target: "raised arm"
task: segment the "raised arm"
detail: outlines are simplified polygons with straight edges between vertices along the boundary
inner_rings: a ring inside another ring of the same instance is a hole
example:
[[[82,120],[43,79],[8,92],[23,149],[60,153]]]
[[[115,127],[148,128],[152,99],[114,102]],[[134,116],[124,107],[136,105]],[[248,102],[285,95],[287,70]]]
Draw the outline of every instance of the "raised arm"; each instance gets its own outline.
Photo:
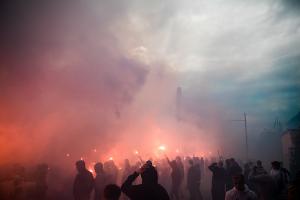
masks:
[[[139,175],[139,173],[135,172],[131,175],[129,175],[125,182],[122,184],[121,188],[122,192],[126,194],[128,197],[132,197],[134,194],[133,187],[132,183],[133,185],[133,183]]]
[[[172,167],[171,162],[167,156],[166,154],[165,157],[167,161],[170,166],[171,167]]]

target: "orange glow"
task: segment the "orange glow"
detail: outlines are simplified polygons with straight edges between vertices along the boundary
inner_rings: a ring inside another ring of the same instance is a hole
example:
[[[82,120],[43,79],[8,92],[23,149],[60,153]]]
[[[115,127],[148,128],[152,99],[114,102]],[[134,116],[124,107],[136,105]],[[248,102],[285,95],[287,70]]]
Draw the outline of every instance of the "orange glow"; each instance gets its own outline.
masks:
[[[90,167],[89,166],[88,171],[89,171],[94,174],[94,170]]]
[[[159,150],[164,151],[166,150],[166,147],[164,145],[160,145],[158,148]]]

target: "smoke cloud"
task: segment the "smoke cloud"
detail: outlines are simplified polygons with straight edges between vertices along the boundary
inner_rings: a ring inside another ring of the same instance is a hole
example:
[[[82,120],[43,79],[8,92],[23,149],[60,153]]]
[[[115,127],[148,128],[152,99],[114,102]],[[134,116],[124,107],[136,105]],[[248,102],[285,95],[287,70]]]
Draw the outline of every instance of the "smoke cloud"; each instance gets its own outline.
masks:
[[[5,162],[29,162],[72,159],[76,160],[82,157],[92,160],[103,160],[113,157],[121,158],[131,156],[136,149],[146,158],[158,155],[157,146],[165,145],[170,155],[176,155],[175,150],[188,154],[206,155],[210,152],[216,156],[218,150],[229,156],[243,154],[235,150],[243,148],[243,125],[232,125],[230,120],[242,117],[243,112],[249,113],[249,133],[252,138],[276,116],[281,116],[284,120],[300,109],[299,64],[299,18],[298,14],[284,15],[289,9],[289,4],[284,4],[280,1],[253,1],[249,2],[231,1],[151,1],[80,1],[56,0],[52,1],[20,0],[2,2],[1,9],[0,87],[0,159]],[[179,85],[182,89],[182,101],[180,108],[176,107],[176,90]],[[177,109],[181,109],[181,121],[176,118]]]

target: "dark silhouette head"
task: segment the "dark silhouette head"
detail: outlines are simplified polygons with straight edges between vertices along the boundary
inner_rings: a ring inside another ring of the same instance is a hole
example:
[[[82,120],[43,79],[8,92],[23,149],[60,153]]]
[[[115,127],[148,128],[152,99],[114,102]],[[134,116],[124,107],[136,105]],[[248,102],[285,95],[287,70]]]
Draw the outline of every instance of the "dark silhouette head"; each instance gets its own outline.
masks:
[[[229,166],[230,168],[231,163],[230,159],[226,159],[225,161],[227,169]]]
[[[107,200],[117,200],[119,199],[121,194],[121,190],[120,187],[114,184],[109,184],[111,185],[107,185],[104,189],[104,198]]]
[[[194,160],[189,160],[189,164],[192,166],[194,162],[192,161]]]
[[[76,162],[76,167],[78,172],[80,173],[86,170],[85,163],[83,160],[80,160]]]
[[[200,162],[200,161],[199,157],[193,157],[193,160],[195,164],[201,163]]]
[[[173,167],[177,167],[177,163],[176,160],[172,160],[171,163],[172,168]]]
[[[271,165],[273,169],[278,170],[280,169],[281,165],[282,164],[278,161],[274,161],[270,163],[272,164]]]
[[[262,161],[258,160],[256,164],[257,164],[258,167],[262,167]]]
[[[150,160],[146,161],[146,164],[152,166],[152,162],[153,161]]]
[[[218,164],[219,167],[223,167],[223,161],[219,161]]]
[[[177,155],[176,160],[179,164],[180,163],[182,162],[181,158],[182,157],[178,156]]]
[[[98,174],[103,173],[103,164],[100,162],[99,162],[95,164],[94,167],[95,173]]]
[[[158,175],[157,171],[153,166],[149,164],[143,171],[141,174],[142,182],[142,184],[157,184],[158,182]]]
[[[244,176],[243,174],[237,174],[232,177],[233,181],[233,183],[236,189],[240,191],[244,191],[245,187],[245,183]]]

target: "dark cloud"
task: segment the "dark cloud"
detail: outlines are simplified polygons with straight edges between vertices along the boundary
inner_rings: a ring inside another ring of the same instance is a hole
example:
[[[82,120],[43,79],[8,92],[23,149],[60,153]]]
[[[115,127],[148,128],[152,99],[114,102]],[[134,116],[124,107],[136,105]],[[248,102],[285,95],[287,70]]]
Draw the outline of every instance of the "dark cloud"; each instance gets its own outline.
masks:
[[[282,0],[282,2],[287,8],[292,9],[300,9],[300,1],[298,0]]]
[[[274,2],[273,2],[275,6],[278,9],[274,9],[273,11],[276,17],[275,18],[274,23],[276,23],[276,21],[292,19],[295,17],[299,17],[300,5],[300,1],[298,0],[279,0]]]

